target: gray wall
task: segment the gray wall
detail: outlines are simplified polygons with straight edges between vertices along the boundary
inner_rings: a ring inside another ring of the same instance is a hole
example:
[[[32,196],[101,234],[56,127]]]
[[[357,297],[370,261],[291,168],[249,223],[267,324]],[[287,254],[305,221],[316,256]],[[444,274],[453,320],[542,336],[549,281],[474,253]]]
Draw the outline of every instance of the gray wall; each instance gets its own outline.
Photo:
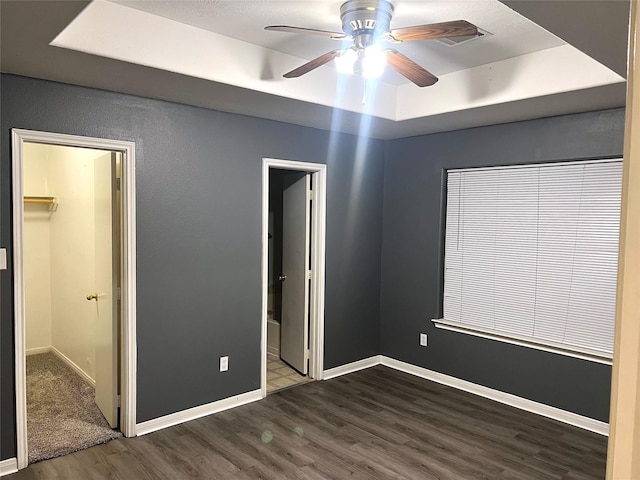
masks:
[[[512,164],[621,155],[624,120],[624,110],[589,113],[383,142],[142,98],[7,75],[1,77],[0,245],[11,246],[10,128],[21,128],[136,141],[137,156],[138,252],[138,422],[259,388],[260,354],[261,157],[269,157],[328,163],[328,186],[325,369],[381,353],[397,359],[604,421],[608,419],[610,367],[434,328],[430,320],[441,315],[443,189],[441,182],[443,168]],[[0,459],[15,457],[12,269],[0,273]],[[216,371],[220,355],[230,355],[230,371],[221,375]],[[429,333],[429,348],[418,347],[419,332]]]
[[[383,221],[383,243],[381,287],[381,353],[419,366],[604,421],[608,421],[611,368],[604,365],[435,328],[430,320],[441,316],[443,243],[442,217],[444,210],[443,169],[621,156],[623,147],[624,109],[557,117],[390,141],[386,143]],[[428,348],[419,346],[419,332],[429,333]]]
[[[11,246],[10,128],[19,128],[136,141],[137,245],[138,422],[260,388],[261,255],[261,158],[268,157],[326,163],[328,167],[325,369],[379,353],[379,294],[384,143],[323,131],[159,101],[8,75],[1,75],[0,245]],[[12,269],[0,273],[1,314],[0,323],[1,398],[0,423],[0,459],[15,457],[13,360]],[[217,373],[218,356],[230,355],[229,372]]]

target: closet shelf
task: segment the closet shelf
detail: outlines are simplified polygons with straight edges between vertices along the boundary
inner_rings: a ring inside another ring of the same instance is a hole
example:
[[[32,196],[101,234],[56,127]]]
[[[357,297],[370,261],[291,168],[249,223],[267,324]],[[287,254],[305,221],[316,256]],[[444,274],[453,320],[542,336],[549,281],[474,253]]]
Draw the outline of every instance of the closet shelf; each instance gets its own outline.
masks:
[[[24,196],[24,204],[35,204],[48,205],[48,209],[51,211],[56,211],[58,206],[57,202],[56,197],[48,196]]]

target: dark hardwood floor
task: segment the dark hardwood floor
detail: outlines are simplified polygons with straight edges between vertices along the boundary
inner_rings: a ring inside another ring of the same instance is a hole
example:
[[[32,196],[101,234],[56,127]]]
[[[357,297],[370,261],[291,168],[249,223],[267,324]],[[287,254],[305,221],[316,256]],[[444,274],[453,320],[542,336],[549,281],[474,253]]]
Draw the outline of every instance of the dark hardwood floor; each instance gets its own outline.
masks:
[[[580,480],[605,478],[606,437],[589,432],[384,367],[379,366],[327,381],[309,383],[275,393],[260,401],[137,438],[117,440],[63,457],[40,462],[6,478],[10,480],[53,479],[312,479],[421,479]]]

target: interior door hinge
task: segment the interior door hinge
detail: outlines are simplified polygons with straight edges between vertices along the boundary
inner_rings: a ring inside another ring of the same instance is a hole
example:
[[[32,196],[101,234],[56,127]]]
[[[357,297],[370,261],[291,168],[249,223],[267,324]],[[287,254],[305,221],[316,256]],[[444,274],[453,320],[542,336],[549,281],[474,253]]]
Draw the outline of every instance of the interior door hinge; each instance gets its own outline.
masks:
[[[117,406],[120,407],[121,407],[121,395],[117,395]]]
[[[308,192],[308,198],[309,200],[313,200],[313,192],[314,191],[310,190]]]
[[[121,190],[121,178],[116,178],[115,180],[116,186],[116,190],[119,191]]]
[[[119,286],[116,290],[117,300],[121,300],[121,289]]]
[[[307,273],[307,278],[309,281],[312,277],[312,270],[308,270]]]

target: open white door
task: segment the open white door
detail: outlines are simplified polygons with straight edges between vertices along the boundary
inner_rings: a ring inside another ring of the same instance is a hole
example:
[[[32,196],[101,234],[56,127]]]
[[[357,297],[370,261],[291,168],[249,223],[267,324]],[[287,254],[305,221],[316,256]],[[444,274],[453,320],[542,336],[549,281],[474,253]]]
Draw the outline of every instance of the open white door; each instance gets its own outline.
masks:
[[[282,282],[281,349],[281,358],[301,373],[306,375],[308,371],[309,309],[309,281],[307,276],[310,254],[310,174],[293,173],[284,177],[283,202],[283,219]]]
[[[112,428],[118,426],[117,375],[117,296],[113,294],[117,292],[118,265],[114,258],[114,246],[118,246],[114,235],[117,231],[115,224],[115,179],[115,153],[108,152],[94,160],[95,228],[95,260],[96,270],[95,274],[97,316],[95,338],[95,402]]]

